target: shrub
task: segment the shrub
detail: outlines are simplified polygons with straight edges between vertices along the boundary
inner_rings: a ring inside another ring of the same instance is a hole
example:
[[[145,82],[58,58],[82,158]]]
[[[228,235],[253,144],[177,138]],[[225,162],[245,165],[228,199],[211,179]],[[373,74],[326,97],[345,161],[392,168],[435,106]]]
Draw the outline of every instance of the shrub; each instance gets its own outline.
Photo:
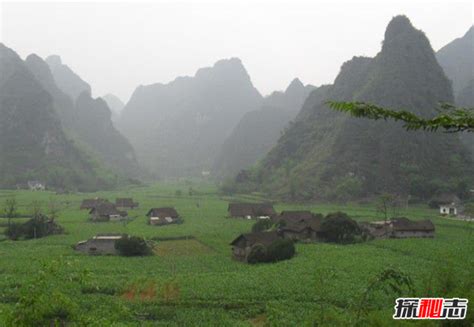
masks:
[[[351,243],[355,241],[356,236],[360,235],[361,233],[360,229],[356,221],[350,218],[346,213],[340,212],[334,212],[336,213],[331,213],[326,216],[321,225],[321,230],[326,240],[330,242],[343,243]]]
[[[6,229],[5,233],[9,238],[13,240],[17,240],[22,237],[28,239],[39,238],[54,234],[58,234],[63,232],[63,228],[57,224],[54,220],[47,217],[41,214],[38,214],[23,224],[12,224]]]
[[[267,251],[268,261],[274,262],[278,261],[285,260],[292,258],[295,254],[295,249],[293,241],[288,239],[279,239],[274,242],[269,246]]]
[[[18,223],[11,223],[5,230],[5,234],[9,239],[13,240],[17,240],[21,237],[22,233],[22,224]]]
[[[247,262],[251,264],[253,264],[261,262],[267,262],[268,260],[267,254],[267,250],[265,246],[261,244],[254,244],[252,247],[250,252],[247,257]]]
[[[272,221],[269,219],[259,219],[252,227],[252,232],[259,232],[264,231],[270,229],[273,225]]]
[[[147,255],[151,254],[151,248],[143,238],[136,236],[131,236],[125,235],[119,239],[115,241],[115,248],[119,253],[120,255],[127,256],[140,256]]]

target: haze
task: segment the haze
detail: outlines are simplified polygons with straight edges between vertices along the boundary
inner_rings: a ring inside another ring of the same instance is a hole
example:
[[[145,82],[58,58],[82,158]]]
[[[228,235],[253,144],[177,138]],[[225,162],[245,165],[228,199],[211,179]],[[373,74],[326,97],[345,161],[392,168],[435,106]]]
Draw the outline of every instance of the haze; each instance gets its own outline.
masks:
[[[65,63],[92,85],[94,97],[113,92],[126,102],[137,85],[172,81],[178,76],[194,74],[198,68],[211,65],[221,58],[240,57],[254,84],[263,95],[285,88],[294,77],[298,77],[306,84],[319,85],[332,82],[343,62],[349,60],[354,54],[372,56],[379,50],[385,27],[390,18],[398,14],[406,14],[413,23],[427,34],[435,50],[465,33],[473,21],[472,1],[457,2],[449,1],[376,1],[361,3],[338,1],[323,3],[300,1],[230,1],[223,3],[216,1],[159,1],[154,3],[17,3],[9,2],[0,4],[1,29],[0,38],[7,46],[15,48],[22,57],[34,52],[43,58],[51,54],[59,54]]]

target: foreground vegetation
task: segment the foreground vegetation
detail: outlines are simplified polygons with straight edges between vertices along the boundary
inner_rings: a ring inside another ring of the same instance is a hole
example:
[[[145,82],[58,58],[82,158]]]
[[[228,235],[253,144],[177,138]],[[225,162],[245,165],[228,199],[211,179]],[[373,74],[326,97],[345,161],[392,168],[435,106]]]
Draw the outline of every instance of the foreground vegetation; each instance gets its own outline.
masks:
[[[20,214],[28,214],[32,201],[38,201],[46,207],[52,198],[61,205],[56,220],[64,229],[64,233],[39,239],[14,241],[3,239],[0,243],[0,325],[38,325],[66,321],[74,325],[220,325],[325,325],[332,326],[361,325],[391,325],[394,301],[397,296],[442,296],[474,298],[474,248],[472,224],[439,217],[436,210],[420,206],[401,209],[400,214],[413,219],[432,219],[436,227],[436,237],[432,239],[378,240],[348,245],[339,245],[326,243],[296,244],[296,254],[294,258],[276,263],[249,265],[232,260],[229,244],[238,234],[252,230],[253,221],[226,218],[228,201],[236,198],[219,196],[212,185],[185,182],[148,187],[133,188],[116,192],[105,192],[89,194],[57,194],[45,192],[0,191],[0,202],[15,196]],[[155,242],[154,255],[134,257],[110,256],[88,256],[74,251],[71,246],[98,233],[125,233],[142,237]],[[141,207],[129,211],[130,222],[89,223],[87,212],[78,209],[82,199],[97,196],[112,199],[119,196],[131,196]],[[298,205],[276,204],[275,209],[307,209],[323,214],[342,210],[357,220],[382,219],[373,205],[339,204]],[[145,216],[150,207],[174,206],[184,219],[183,225],[149,226]],[[473,311],[469,310],[465,325],[474,323]],[[0,232],[5,231],[8,221],[0,218]],[[257,199],[257,195],[237,197],[241,200]],[[26,218],[13,218],[21,222]]]

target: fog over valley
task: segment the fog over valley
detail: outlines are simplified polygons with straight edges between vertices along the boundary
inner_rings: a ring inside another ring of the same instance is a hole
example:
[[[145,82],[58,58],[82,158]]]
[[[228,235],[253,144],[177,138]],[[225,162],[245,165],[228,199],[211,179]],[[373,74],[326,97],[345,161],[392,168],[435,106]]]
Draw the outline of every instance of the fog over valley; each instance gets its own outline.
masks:
[[[0,2],[0,326],[400,326],[408,319],[413,325],[472,326],[474,322],[474,241],[474,5],[472,1],[345,1],[195,0],[116,3],[107,1]]]

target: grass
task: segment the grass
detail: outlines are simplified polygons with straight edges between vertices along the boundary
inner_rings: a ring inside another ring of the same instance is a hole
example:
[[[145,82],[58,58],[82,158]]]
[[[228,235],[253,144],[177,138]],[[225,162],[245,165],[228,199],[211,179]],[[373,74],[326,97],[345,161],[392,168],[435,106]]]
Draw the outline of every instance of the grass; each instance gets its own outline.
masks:
[[[431,219],[437,228],[435,239],[376,240],[364,243],[344,246],[320,243],[310,244],[297,244],[297,254],[292,260],[271,264],[247,265],[232,260],[229,243],[241,233],[248,232],[254,222],[225,218],[229,197],[221,198],[210,184],[173,183],[125,189],[120,191],[61,195],[45,192],[15,191],[0,191],[0,199],[15,196],[22,214],[27,214],[32,200],[41,201],[46,212],[48,203],[52,198],[62,207],[57,221],[65,228],[66,234],[28,241],[0,241],[0,325],[4,325],[7,314],[12,309],[22,287],[31,282],[44,263],[60,259],[67,264],[60,268],[64,275],[88,272],[87,280],[82,284],[73,280],[54,281],[65,294],[70,294],[75,304],[75,318],[70,320],[80,326],[85,318],[88,324],[137,326],[156,325],[220,325],[258,326],[263,325],[287,326],[306,325],[321,322],[331,326],[356,324],[355,308],[370,280],[387,267],[394,267],[410,275],[414,282],[416,293],[407,296],[421,296],[425,295],[471,297],[473,293],[470,282],[474,265],[473,224],[441,218],[436,211],[423,206],[415,206],[402,210],[401,214],[413,219]],[[88,256],[74,251],[71,246],[96,234],[109,232],[127,233],[156,240],[155,255],[146,257]],[[96,196],[113,200],[117,197],[132,197],[141,204],[137,209],[127,211],[133,219],[128,222],[89,223],[87,212],[79,210],[81,199]],[[295,205],[279,203],[275,205],[277,211],[291,209],[307,209],[324,214],[335,211],[344,211],[359,220],[381,219],[372,205],[336,204]],[[364,318],[363,325],[391,325],[395,296],[378,292],[374,297],[369,313]],[[174,206],[184,219],[184,223],[164,226],[149,226],[145,216],[150,207]],[[187,191],[191,186],[197,194],[189,196]],[[184,195],[176,196],[176,190],[181,190]]]

